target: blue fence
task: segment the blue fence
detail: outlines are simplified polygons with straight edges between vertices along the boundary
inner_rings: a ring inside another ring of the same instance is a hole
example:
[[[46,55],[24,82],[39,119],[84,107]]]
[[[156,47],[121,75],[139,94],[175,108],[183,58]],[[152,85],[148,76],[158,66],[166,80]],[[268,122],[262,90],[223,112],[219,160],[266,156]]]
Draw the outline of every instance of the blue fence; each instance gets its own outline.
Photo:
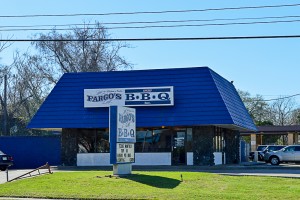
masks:
[[[33,169],[45,164],[47,161],[51,165],[61,165],[61,138],[57,136],[53,137],[53,136],[49,137],[37,136],[16,136],[8,137],[0,137],[0,150],[7,154],[13,156],[14,164],[11,168],[20,169]]]

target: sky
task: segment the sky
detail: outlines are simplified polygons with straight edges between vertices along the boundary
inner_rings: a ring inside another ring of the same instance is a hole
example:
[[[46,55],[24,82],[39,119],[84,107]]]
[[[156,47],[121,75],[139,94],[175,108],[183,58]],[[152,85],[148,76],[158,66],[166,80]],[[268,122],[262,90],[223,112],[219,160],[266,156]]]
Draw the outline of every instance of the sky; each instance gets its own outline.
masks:
[[[173,10],[197,10],[217,8],[262,6],[273,5],[300,4],[300,1],[254,1],[240,1],[232,0],[222,1],[212,0],[208,1],[190,0],[153,0],[149,1],[127,0],[118,1],[114,0],[87,0],[83,1],[75,0],[53,0],[49,1],[31,0],[23,1],[12,0],[1,2],[0,26],[39,25],[80,24],[84,22],[92,22],[96,20],[102,23],[121,22],[148,21],[177,20],[200,20],[223,19],[252,18],[294,16],[289,18],[282,18],[230,21],[198,22],[190,22],[184,24],[200,24],[269,21],[284,21],[295,20],[295,22],[283,23],[211,26],[163,28],[125,29],[108,29],[111,38],[158,38],[187,37],[210,37],[243,36],[288,35],[300,35],[300,13],[300,6],[253,9],[225,10],[196,12],[152,14],[118,15],[62,17],[38,17],[14,18],[2,16],[23,15],[56,14],[89,14],[160,11]],[[300,93],[300,50],[300,37],[291,39],[260,39],[238,40],[159,41],[149,41],[127,42],[132,48],[121,49],[120,54],[133,64],[133,70],[148,69],[177,68],[208,66],[228,80],[233,81],[236,88],[248,92],[253,96],[260,94],[266,99],[271,99],[283,96],[295,95]],[[12,63],[13,54],[17,50],[24,52],[30,49],[30,43],[15,42],[10,47],[0,54],[0,64],[8,65]],[[5,27],[0,27],[1,38],[29,39],[41,31],[4,31]],[[296,96],[295,100],[300,106],[300,96]],[[167,23],[162,25],[172,25],[180,23]],[[104,25],[109,28],[117,25]],[[130,26],[142,26],[140,24]]]

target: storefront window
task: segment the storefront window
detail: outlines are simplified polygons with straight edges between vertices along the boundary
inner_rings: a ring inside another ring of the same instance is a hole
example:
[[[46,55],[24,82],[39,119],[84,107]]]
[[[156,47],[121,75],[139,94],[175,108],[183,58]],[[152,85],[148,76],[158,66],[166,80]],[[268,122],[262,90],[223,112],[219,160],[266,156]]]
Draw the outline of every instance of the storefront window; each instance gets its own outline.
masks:
[[[108,131],[96,129],[77,129],[77,133],[78,151],[80,153],[104,153],[109,152],[109,135]]]
[[[213,140],[213,146],[214,152],[222,152],[224,147],[224,131],[223,129],[219,127],[215,127],[215,130]]]
[[[149,129],[143,130],[141,129],[137,131],[136,140],[136,144],[135,146],[136,152],[170,152],[171,150],[171,131],[168,129]]]
[[[102,130],[98,130],[97,132],[96,139],[96,145],[97,147],[96,152],[99,153],[109,153],[110,149],[109,138],[109,132],[107,131]]]

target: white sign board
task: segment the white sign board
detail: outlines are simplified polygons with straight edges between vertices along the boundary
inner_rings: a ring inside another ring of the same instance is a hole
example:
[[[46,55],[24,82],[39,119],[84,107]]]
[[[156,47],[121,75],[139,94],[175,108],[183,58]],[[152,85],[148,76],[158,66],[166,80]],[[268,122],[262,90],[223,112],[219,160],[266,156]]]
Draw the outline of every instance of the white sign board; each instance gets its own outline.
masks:
[[[133,143],[117,143],[117,151],[116,162],[119,163],[128,163],[135,162],[135,158],[134,145]]]
[[[122,107],[118,107],[117,112],[117,142],[126,142],[135,143],[136,141],[136,112],[134,108]]]
[[[96,89],[84,89],[84,107],[87,108],[98,107],[121,106],[174,106],[174,101],[173,86],[167,86],[165,87],[154,87],[132,88],[118,88]]]

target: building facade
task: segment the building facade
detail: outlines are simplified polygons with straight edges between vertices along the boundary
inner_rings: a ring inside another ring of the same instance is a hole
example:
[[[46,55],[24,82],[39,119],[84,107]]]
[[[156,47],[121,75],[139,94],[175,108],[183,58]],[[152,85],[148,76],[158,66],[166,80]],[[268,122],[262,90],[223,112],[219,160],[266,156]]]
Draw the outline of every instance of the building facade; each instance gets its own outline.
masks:
[[[136,129],[135,165],[210,165],[235,163],[239,162],[239,131],[255,131],[256,128],[233,84],[222,77],[208,67],[196,67],[194,68],[186,68],[105,72],[77,73],[68,73],[64,74],[40,108],[29,124],[27,128],[56,129],[62,129],[62,164],[67,165],[90,166],[102,166],[109,165],[109,107],[101,105],[105,103],[115,105],[117,100],[124,100],[125,106],[136,108]]]

